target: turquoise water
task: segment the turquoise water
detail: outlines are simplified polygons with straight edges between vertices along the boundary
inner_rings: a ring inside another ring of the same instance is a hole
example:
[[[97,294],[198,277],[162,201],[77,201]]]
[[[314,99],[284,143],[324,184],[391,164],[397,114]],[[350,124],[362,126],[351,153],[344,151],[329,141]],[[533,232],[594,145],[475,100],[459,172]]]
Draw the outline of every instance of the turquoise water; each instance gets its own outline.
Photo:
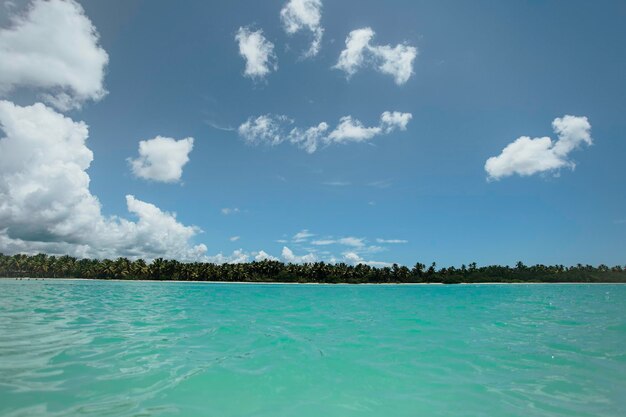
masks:
[[[0,279],[0,416],[299,416],[492,416],[626,416],[626,285],[519,285],[385,286],[253,285],[49,280],[22,281]]]

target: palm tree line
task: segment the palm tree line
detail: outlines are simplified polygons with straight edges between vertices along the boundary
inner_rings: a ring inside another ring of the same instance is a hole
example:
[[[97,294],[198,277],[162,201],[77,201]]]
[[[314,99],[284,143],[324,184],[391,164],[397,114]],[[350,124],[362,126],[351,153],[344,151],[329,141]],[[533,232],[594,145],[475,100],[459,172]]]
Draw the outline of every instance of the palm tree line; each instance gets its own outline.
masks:
[[[626,282],[626,267],[600,265],[596,267],[589,265],[564,266],[560,265],[539,265],[527,266],[519,261],[514,267],[495,265],[478,267],[476,263],[465,265],[438,268],[434,262],[429,266],[418,262],[411,268],[394,264],[388,267],[375,267],[364,264],[350,265],[343,263],[330,264],[322,262],[295,264],[269,260],[232,264],[220,264],[197,262],[187,263],[159,258],[149,262],[142,259],[132,260],[122,257],[115,259],[80,259],[70,256],[49,256],[45,254],[29,255],[24,254],[6,255],[0,253],[0,277],[113,279],[146,280],[246,282],[341,283],[451,283],[508,282]]]

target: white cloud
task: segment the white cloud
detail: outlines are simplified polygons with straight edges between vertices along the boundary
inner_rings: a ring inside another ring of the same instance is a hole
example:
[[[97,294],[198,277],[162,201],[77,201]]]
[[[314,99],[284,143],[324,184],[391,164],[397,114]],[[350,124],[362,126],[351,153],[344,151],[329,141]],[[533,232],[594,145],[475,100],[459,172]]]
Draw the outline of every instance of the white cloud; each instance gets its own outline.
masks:
[[[0,100],[0,126],[6,136],[0,139],[0,250],[8,253],[41,251],[57,254],[67,253],[84,257],[115,257],[120,256],[154,258],[160,256],[185,260],[202,258],[207,250],[206,245],[194,245],[191,241],[201,231],[193,226],[186,226],[177,221],[175,214],[166,212],[131,195],[126,196],[127,208],[138,220],[131,221],[113,216],[104,217],[99,201],[89,190],[90,178],[86,171],[93,160],[93,154],[86,144],[89,129],[84,122],[75,122],[40,103],[24,107]]]
[[[247,252],[242,249],[238,249],[233,251],[230,255],[221,253],[221,252],[215,255],[207,256],[202,257],[201,261],[219,264],[223,264],[227,263],[231,264],[246,263],[252,260],[256,261],[269,260],[277,260],[279,259],[262,250],[258,251]]]
[[[289,135],[289,141],[307,152],[312,153],[316,151],[321,140],[323,140],[325,132],[327,131],[329,126],[326,122],[321,122],[316,126],[312,126],[305,130],[297,128],[292,129]]]
[[[344,262],[350,264],[354,265],[363,264],[368,265],[374,267],[387,267],[392,265],[391,263],[379,261],[366,260],[359,255],[355,252],[351,251],[347,251],[342,254]]]
[[[363,260],[359,255],[354,252],[346,252],[344,253],[343,254],[344,259],[347,263],[356,264],[361,263]]]
[[[196,259],[204,254],[207,249],[204,245],[189,247],[189,240],[201,230],[192,226],[186,226],[178,222],[175,214],[164,212],[154,205],[139,200],[131,195],[126,195],[128,211],[139,217],[137,222],[120,221],[124,227],[121,234],[113,237],[122,240],[126,238],[135,243],[137,255],[151,257],[161,254],[167,255],[171,252],[176,258],[185,259]]]
[[[108,55],[98,44],[99,36],[95,28],[78,3],[71,0],[35,0],[29,7],[26,14],[13,16],[10,27],[0,30],[0,95],[5,95],[18,87],[37,88],[47,92],[42,97],[56,107],[63,111],[80,107],[85,100],[99,100],[107,94],[103,84]]]
[[[265,260],[274,261],[278,261],[278,258],[275,257],[269,254],[262,250],[255,254],[254,260],[258,262]]]
[[[343,262],[354,265],[359,264],[365,264],[378,267],[390,266],[392,263],[366,259],[365,257],[369,258],[372,254],[382,252],[388,249],[382,246],[369,245],[366,238],[349,236],[338,238],[332,236],[328,236],[322,239],[308,240],[316,235],[305,229],[294,236],[293,242],[298,248],[308,251],[308,254],[303,256],[297,256],[287,247],[283,247],[283,259],[287,262],[314,262],[321,261],[331,263]],[[384,240],[379,238],[375,240],[379,243],[405,243],[408,241],[402,240]],[[339,248],[344,247],[344,252],[339,256],[333,253],[332,247]],[[309,248],[301,246],[303,243],[313,245]]]
[[[381,127],[366,127],[358,120],[352,118],[352,116],[345,116],[340,119],[339,125],[328,135],[327,140],[329,142],[344,143],[342,142],[353,141],[358,142],[370,139],[375,136],[381,133]]]
[[[232,255],[226,255],[219,253],[216,255],[204,257],[203,261],[217,264],[232,263],[232,264],[243,263],[249,262],[251,255],[240,249],[233,251]]]
[[[345,116],[341,118],[338,125],[328,134],[329,125],[323,121],[317,125],[307,129],[293,128],[286,134],[286,126],[292,124],[293,120],[283,115],[275,116],[268,114],[249,119],[237,128],[239,133],[249,144],[265,144],[273,146],[287,141],[312,154],[322,145],[327,146],[334,143],[361,142],[369,140],[378,135],[389,134],[397,129],[406,131],[407,125],[412,118],[412,113],[392,112],[386,111],[381,114],[378,126],[367,127],[361,122],[351,116]]]
[[[552,126],[558,138],[555,142],[550,137],[532,138],[525,136],[520,137],[505,147],[500,155],[488,159],[485,164],[485,168],[489,180],[495,180],[516,174],[523,176],[529,176],[537,173],[550,171],[554,172],[565,167],[575,169],[575,163],[568,158],[570,152],[578,148],[584,144],[591,145],[592,141],[590,134],[591,126],[586,117],[579,117],[567,115],[562,118],[554,119]]]
[[[345,237],[344,238],[340,238],[337,242],[342,245],[348,246],[359,247],[363,247],[364,245],[364,239],[362,238],[349,237]]]
[[[242,211],[238,208],[236,207],[234,208],[223,208],[221,209],[221,213],[224,215],[236,214],[241,212]]]
[[[303,242],[307,240],[311,237],[315,236],[314,234],[310,233],[307,229],[303,229],[303,230],[297,233],[293,236],[292,241],[298,243]]]
[[[274,116],[270,114],[262,115],[256,118],[250,118],[245,122],[239,126],[238,131],[239,135],[245,139],[249,144],[262,144],[275,145],[280,144],[284,139],[283,125],[291,122],[290,119],[283,115]]]
[[[332,239],[318,239],[320,240],[315,240],[311,241],[311,244],[318,246],[331,245],[336,244],[336,240]]]
[[[282,250],[282,256],[285,262],[290,263],[312,263],[317,261],[317,257],[313,253],[309,253],[305,255],[299,256],[294,255],[293,251],[287,247],[285,245]]]
[[[377,243],[392,244],[401,244],[408,243],[408,240],[400,239],[387,239],[377,238],[376,241]]]
[[[314,240],[310,243],[317,246],[334,245],[341,245],[354,247],[361,248],[365,246],[365,238],[347,237],[335,239],[324,239]]]
[[[401,85],[407,82],[413,73],[413,62],[417,56],[417,48],[402,44],[392,47],[387,45],[375,47],[371,49],[377,59],[377,67],[379,71],[385,74],[391,75],[397,85]]]
[[[413,118],[411,113],[404,113],[396,111],[392,112],[386,111],[381,115],[381,128],[385,133],[389,133],[397,129],[405,131],[409,121]]]
[[[350,32],[345,41],[346,47],[341,53],[337,63],[334,68],[342,70],[350,77],[356,73],[359,68],[365,64],[365,56],[367,51],[370,46],[370,42],[374,35],[374,32],[370,27],[354,30]]]
[[[185,139],[177,140],[176,139],[158,136],[149,140],[143,140],[139,142],[139,157],[135,159],[128,159],[133,173],[137,177],[149,180],[170,183],[180,181],[184,165],[189,161],[189,154],[193,148],[194,139],[190,137]]]
[[[378,135],[389,134],[398,129],[405,131],[407,126],[412,117],[412,113],[392,112],[386,111],[381,114],[379,126],[368,127],[364,126],[360,121],[352,118],[352,116],[346,116],[342,117],[337,127],[324,138],[322,139],[324,143],[328,144],[333,143],[360,142],[368,140]]]
[[[376,45],[371,42],[375,34],[371,28],[367,27],[351,31],[345,41],[346,47],[340,54],[338,61],[334,68],[344,71],[347,74],[348,78],[352,76],[361,68],[367,66],[374,66],[379,72],[390,75],[394,78],[395,84],[400,85],[406,83],[413,73],[413,63],[416,58],[418,53],[417,48],[404,44],[399,44],[395,46],[387,45]]]
[[[246,27],[240,27],[237,32],[235,39],[238,43],[239,48],[239,52],[246,62],[244,75],[254,79],[261,79],[268,75],[272,70],[275,71],[279,68],[276,62],[276,56],[274,52],[274,44],[265,38],[262,30],[252,31]]]
[[[233,236],[228,239],[232,242],[238,241],[240,238],[240,236]]]
[[[320,25],[322,4],[321,0],[289,0],[281,10],[280,15],[284,30],[291,36],[300,30],[307,29],[313,34],[314,38],[309,48],[304,55],[306,57],[312,57],[318,54],[321,46],[321,42],[324,30]]]

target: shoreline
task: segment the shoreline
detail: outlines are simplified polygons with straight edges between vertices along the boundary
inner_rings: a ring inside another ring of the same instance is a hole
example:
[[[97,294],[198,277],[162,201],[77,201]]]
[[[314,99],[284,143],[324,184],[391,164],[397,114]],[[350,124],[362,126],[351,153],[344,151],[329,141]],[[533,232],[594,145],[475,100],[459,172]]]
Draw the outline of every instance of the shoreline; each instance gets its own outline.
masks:
[[[624,282],[478,282],[474,283],[470,282],[462,282],[451,284],[447,284],[438,282],[428,283],[349,283],[345,282],[333,283],[305,282],[284,282],[262,281],[258,282],[240,281],[217,281],[195,280],[166,280],[114,279],[70,278],[56,278],[8,277],[0,277],[0,281],[4,280],[29,281],[83,281],[106,282],[137,282],[160,283],[219,284],[252,285],[298,285],[302,286],[306,285],[319,286],[445,286],[472,285],[626,285]]]

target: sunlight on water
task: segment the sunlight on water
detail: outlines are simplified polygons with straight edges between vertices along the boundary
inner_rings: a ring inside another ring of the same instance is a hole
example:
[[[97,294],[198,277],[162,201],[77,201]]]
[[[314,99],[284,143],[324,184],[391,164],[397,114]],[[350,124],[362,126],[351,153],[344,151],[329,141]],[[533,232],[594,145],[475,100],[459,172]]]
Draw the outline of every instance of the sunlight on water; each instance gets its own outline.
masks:
[[[626,416],[626,285],[343,286],[206,284],[48,280],[22,281],[0,280],[0,416],[272,416]]]

